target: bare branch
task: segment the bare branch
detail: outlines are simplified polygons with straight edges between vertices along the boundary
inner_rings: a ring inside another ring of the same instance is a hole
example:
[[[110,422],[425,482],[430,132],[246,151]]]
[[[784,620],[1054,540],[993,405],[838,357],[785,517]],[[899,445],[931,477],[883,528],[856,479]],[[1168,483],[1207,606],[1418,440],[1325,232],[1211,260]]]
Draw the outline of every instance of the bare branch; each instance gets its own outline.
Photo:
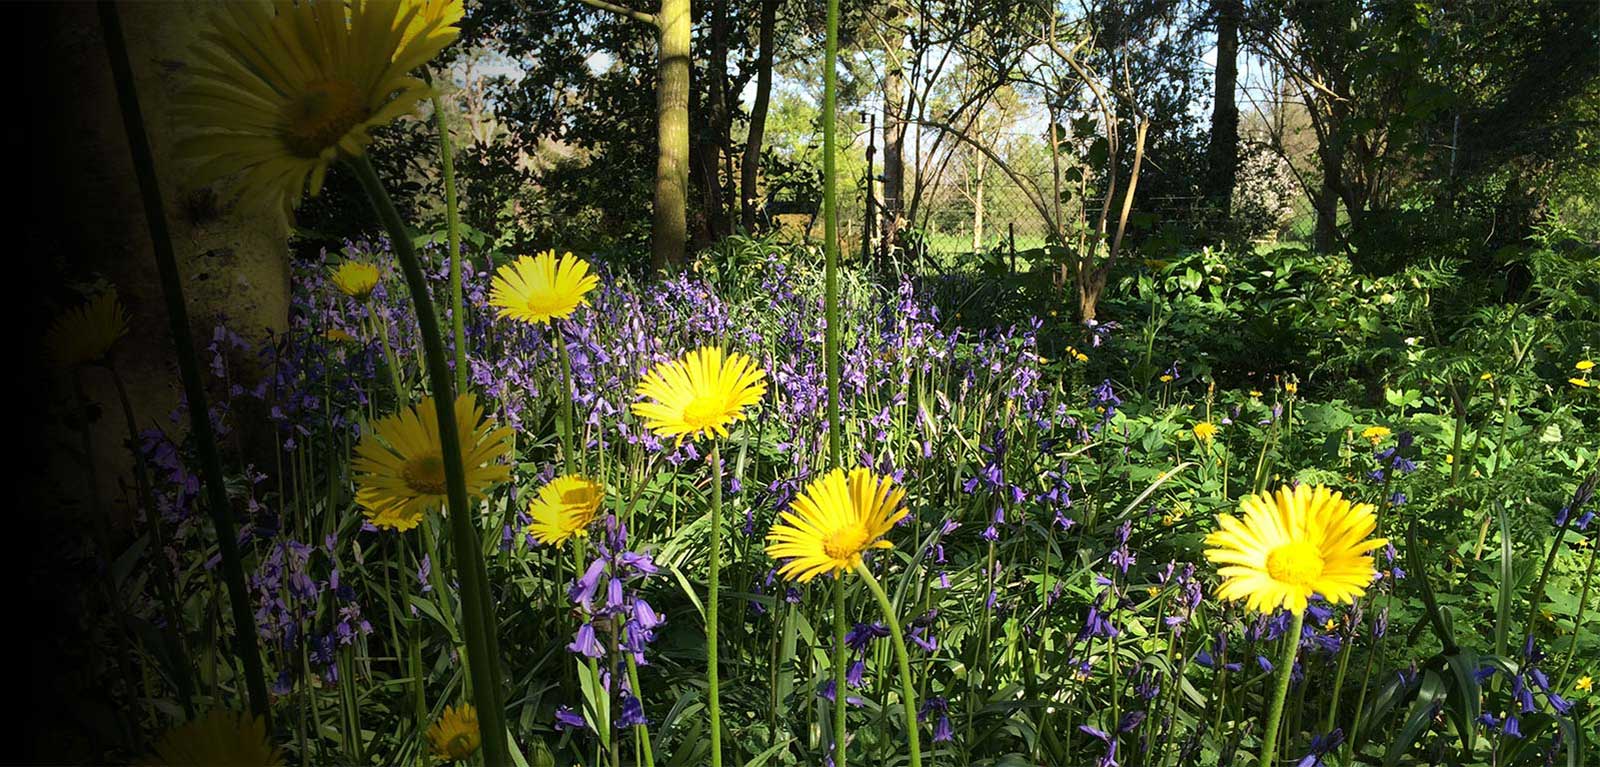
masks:
[[[656,15],[632,9],[624,6],[611,3],[604,0],[581,0],[579,1],[594,8],[602,10],[653,26],[658,26]]]

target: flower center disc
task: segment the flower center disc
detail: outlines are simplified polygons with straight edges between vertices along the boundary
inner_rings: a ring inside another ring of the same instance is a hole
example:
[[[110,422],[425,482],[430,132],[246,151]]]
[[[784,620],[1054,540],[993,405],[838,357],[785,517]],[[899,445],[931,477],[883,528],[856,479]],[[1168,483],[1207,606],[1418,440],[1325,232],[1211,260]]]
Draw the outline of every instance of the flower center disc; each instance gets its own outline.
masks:
[[[834,531],[823,540],[823,550],[828,557],[835,560],[847,561],[858,555],[865,542],[865,534],[863,530],[857,527],[849,527]]]
[[[561,494],[561,502],[567,506],[588,507],[594,503],[595,493],[591,488],[585,487],[577,487],[567,490]]]
[[[318,158],[325,149],[333,146],[352,128],[368,118],[368,111],[360,94],[354,86],[340,80],[321,80],[310,83],[297,98],[285,105],[282,115],[285,126],[283,139],[286,146],[296,155],[306,158]]]
[[[527,298],[527,309],[531,314],[553,316],[559,314],[566,308],[564,303],[553,290],[535,291],[530,293]]]
[[[1308,586],[1323,574],[1324,562],[1321,553],[1315,546],[1305,542],[1293,542],[1276,547],[1268,555],[1266,561],[1266,570],[1273,579],[1280,582],[1298,586]]]
[[[409,460],[403,468],[402,475],[408,488],[420,495],[442,495],[446,493],[446,483],[444,465],[441,457],[436,455],[426,455]]]
[[[683,410],[682,420],[693,429],[698,431],[721,421],[724,415],[725,407],[720,397],[702,395],[691,401]]]

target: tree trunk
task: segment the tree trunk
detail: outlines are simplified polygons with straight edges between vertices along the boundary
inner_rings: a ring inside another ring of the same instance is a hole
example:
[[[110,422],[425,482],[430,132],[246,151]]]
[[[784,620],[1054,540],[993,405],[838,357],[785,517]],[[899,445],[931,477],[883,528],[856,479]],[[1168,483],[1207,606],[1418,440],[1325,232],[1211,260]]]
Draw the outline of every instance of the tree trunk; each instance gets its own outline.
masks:
[[[981,251],[984,231],[985,199],[985,158],[979,159],[975,184],[972,247],[974,253]]]
[[[765,126],[770,100],[772,77],[774,30],[777,0],[762,0],[758,47],[756,92],[750,115],[749,130],[741,164],[741,223],[745,232],[752,232],[756,229],[757,203],[757,186],[759,182],[759,165],[764,139]]]
[[[1314,249],[1320,253],[1333,253],[1337,247],[1337,220],[1340,196],[1338,190],[1340,176],[1342,172],[1342,152],[1331,140],[1328,146],[1319,146],[1318,152],[1322,173],[1321,183],[1313,202],[1316,212],[1316,226],[1314,234]]]
[[[683,263],[687,231],[686,216],[689,152],[689,133],[688,114],[690,82],[691,28],[691,0],[662,0],[658,15],[660,68],[657,87],[658,151],[652,231],[652,264],[657,270],[674,268]]]
[[[729,111],[727,66],[728,56],[727,33],[727,0],[713,0],[712,16],[709,40],[711,50],[706,70],[708,78],[707,91],[709,102],[705,124],[705,132],[700,142],[699,158],[703,189],[703,201],[708,242],[716,242],[732,233],[731,215],[722,180],[723,159],[728,153],[731,122]]]
[[[886,262],[888,252],[895,242],[904,209],[904,167],[903,150],[905,127],[902,117],[905,93],[902,37],[905,11],[898,2],[893,2],[888,11],[889,39],[894,48],[886,51],[883,91],[883,186],[879,219],[881,229],[880,252]]]
[[[1208,196],[1225,217],[1231,209],[1231,199],[1237,176],[1238,152],[1238,111],[1235,98],[1237,75],[1239,0],[1213,0],[1212,4],[1217,26],[1217,44],[1214,99],[1208,154],[1209,173]]]

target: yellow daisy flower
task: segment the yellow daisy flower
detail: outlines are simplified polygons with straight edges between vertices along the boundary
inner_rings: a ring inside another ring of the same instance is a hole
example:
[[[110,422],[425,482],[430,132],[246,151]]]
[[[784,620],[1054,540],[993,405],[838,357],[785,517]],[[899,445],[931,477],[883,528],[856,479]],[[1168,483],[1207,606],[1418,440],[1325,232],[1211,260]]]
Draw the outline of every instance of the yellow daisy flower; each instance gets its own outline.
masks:
[[[128,318],[119,301],[115,289],[111,287],[83,304],[66,311],[52,323],[44,339],[44,345],[52,362],[63,369],[103,360],[114,345],[128,330]]]
[[[434,402],[430,396],[419,404],[378,421],[357,446],[353,468],[357,474],[357,500],[374,526],[404,531],[416,527],[425,512],[444,506],[446,499],[446,479]],[[511,429],[493,427],[471,393],[458,396],[453,409],[457,432],[461,437],[468,496],[481,496],[494,484],[509,479],[510,469],[495,460],[509,452]]]
[[[1593,360],[1585,359],[1575,363],[1574,368],[1581,372],[1586,372],[1595,368],[1596,364]]]
[[[436,44],[441,49],[449,45],[458,33],[457,27],[464,18],[464,8],[462,0],[403,0],[400,18],[405,19],[411,6],[417,9],[415,14],[410,16],[396,53],[405,51],[422,36],[421,44],[430,46]]]
[[[370,1],[320,2],[279,0],[273,4],[227,3],[214,19],[214,26],[192,52],[190,87],[180,96],[176,111],[195,131],[179,144],[180,154],[197,162],[197,184],[242,173],[236,187],[247,205],[294,207],[305,191],[317,196],[329,166],[341,156],[360,156],[371,141],[371,131],[411,112],[429,92],[425,82],[409,74],[436,55],[457,37],[458,12],[446,12],[451,3]]]
[[[264,719],[218,707],[198,718],[177,726],[166,732],[155,745],[153,754],[145,762],[152,767],[199,767],[203,765],[227,765],[231,767],[278,767],[284,764],[282,752],[269,742]]]
[[[559,545],[571,537],[584,535],[597,516],[604,497],[604,486],[581,475],[569,474],[554,479],[540,488],[535,499],[530,502],[529,514],[533,521],[526,530],[543,545]]]
[[[481,737],[476,709],[470,705],[465,704],[446,708],[436,722],[426,732],[434,754],[441,761],[456,762],[468,759],[481,746]]]
[[[1205,443],[1210,443],[1218,431],[1217,426],[1208,421],[1203,421],[1196,424],[1193,428],[1193,435],[1199,441]]]
[[[1218,571],[1224,580],[1216,594],[1225,600],[1245,600],[1250,609],[1264,614],[1280,606],[1298,614],[1304,611],[1310,596],[1317,593],[1334,604],[1348,602],[1363,594],[1374,576],[1372,551],[1387,544],[1386,538],[1369,538],[1377,524],[1371,504],[1352,503],[1327,487],[1281,487],[1274,496],[1246,496],[1241,502],[1242,520],[1226,513],[1219,517],[1220,529],[1207,536],[1207,559],[1222,566]]]
[[[1370,441],[1375,447],[1391,434],[1391,430],[1383,426],[1371,426],[1362,431],[1361,436]]]
[[[1591,691],[1593,686],[1593,681],[1591,677],[1587,675],[1585,675],[1576,680],[1575,687],[1578,691],[1587,692]]]
[[[727,437],[729,425],[746,417],[745,408],[758,404],[766,391],[765,373],[747,356],[736,352],[725,355],[720,347],[706,347],[688,353],[684,358],[660,364],[650,371],[638,385],[636,392],[641,401],[632,406],[632,413],[645,420],[645,426],[659,436],[677,438],[678,442],[705,434]]]
[[[523,256],[497,270],[492,283],[490,305],[499,309],[498,316],[533,324],[548,324],[551,320],[567,318],[581,305],[587,305],[586,295],[597,285],[597,277],[590,273],[588,263],[567,252],[557,259],[554,250],[548,250],[535,257]]]
[[[335,287],[346,295],[359,301],[367,300],[380,282],[381,272],[376,265],[360,261],[348,260],[330,270],[330,278]]]
[[[786,560],[778,570],[783,577],[806,583],[822,573],[839,573],[855,569],[866,550],[892,548],[892,543],[881,539],[908,512],[901,506],[906,492],[890,479],[863,468],[856,468],[846,475],[843,469],[836,469],[808,484],[768,533],[766,553],[775,559]]]

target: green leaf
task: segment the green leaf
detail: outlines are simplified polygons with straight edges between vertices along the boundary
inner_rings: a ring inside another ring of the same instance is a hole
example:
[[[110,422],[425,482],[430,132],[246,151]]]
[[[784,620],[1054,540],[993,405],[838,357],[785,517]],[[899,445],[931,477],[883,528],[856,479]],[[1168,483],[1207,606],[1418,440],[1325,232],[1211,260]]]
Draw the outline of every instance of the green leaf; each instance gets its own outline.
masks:
[[[1436,705],[1446,694],[1446,686],[1442,678],[1432,670],[1425,670],[1418,691],[1417,696],[1408,712],[1404,725],[1386,753],[1384,760],[1384,767],[1394,767],[1429,726],[1434,715]]]

